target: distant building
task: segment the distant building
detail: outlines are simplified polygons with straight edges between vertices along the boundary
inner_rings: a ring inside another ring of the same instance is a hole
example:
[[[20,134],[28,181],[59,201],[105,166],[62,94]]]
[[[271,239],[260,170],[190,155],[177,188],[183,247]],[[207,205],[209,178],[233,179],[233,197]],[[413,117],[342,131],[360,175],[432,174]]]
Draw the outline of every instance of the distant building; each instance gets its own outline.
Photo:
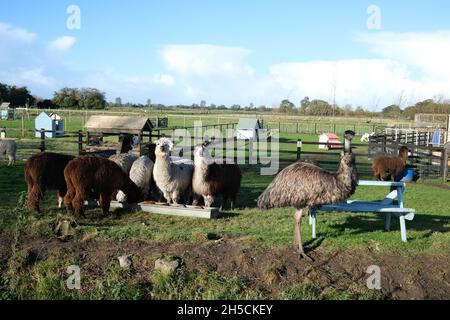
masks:
[[[262,128],[262,126],[259,120],[255,118],[240,118],[236,128],[236,136],[238,140],[255,140],[259,139],[259,132]]]
[[[341,143],[337,135],[329,133],[324,133],[319,136],[319,143],[322,143],[319,145],[319,149],[323,149],[327,150],[334,149],[339,149],[342,147],[338,145],[328,145],[331,144],[339,144]]]
[[[46,130],[45,137],[51,138],[60,137],[64,136],[63,129],[64,131],[64,120],[60,116],[55,113],[48,114],[42,111],[35,119],[35,129],[37,130],[36,137],[41,137],[41,133],[39,132],[42,128]]]
[[[10,120],[14,119],[15,115],[15,110],[12,108],[10,108],[10,103],[6,102],[5,102],[0,105],[0,119],[3,120]]]

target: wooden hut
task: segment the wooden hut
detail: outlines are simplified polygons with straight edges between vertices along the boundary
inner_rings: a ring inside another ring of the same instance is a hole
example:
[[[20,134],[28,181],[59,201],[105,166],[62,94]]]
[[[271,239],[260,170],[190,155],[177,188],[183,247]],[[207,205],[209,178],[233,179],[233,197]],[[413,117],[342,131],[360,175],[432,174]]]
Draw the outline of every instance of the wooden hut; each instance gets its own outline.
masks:
[[[88,150],[90,142],[95,141],[97,145],[101,145],[103,142],[103,137],[108,136],[119,136],[119,145],[118,149],[123,153],[124,149],[122,143],[131,141],[136,136],[139,142],[143,141],[144,136],[147,136],[150,141],[150,136],[153,129],[153,126],[151,122],[147,117],[131,116],[121,116],[99,115],[93,115],[86,121],[84,128],[87,136]],[[139,153],[141,153],[141,143],[139,143]],[[96,151],[102,148],[97,146]]]

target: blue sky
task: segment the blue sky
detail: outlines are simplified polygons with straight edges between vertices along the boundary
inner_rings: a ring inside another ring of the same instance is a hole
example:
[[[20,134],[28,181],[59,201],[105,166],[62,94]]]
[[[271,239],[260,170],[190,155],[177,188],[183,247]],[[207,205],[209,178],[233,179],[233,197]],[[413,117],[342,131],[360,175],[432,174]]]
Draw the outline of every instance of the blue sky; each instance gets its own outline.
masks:
[[[450,66],[447,58],[450,54],[450,2],[432,1],[411,4],[406,1],[268,1],[258,0],[236,1],[194,1],[105,1],[0,1],[0,82],[22,85],[26,85],[35,93],[43,97],[51,97],[54,91],[64,86],[84,87],[89,86],[96,87],[105,92],[109,101],[120,95],[124,101],[144,102],[150,97],[154,103],[197,103],[204,98],[209,103],[229,105],[235,103],[276,105],[285,97],[297,102],[306,95],[341,104],[361,105],[374,110],[392,103],[399,103],[405,106],[419,100],[432,97],[447,98],[450,90]],[[69,5],[76,5],[81,9],[80,30],[70,30],[65,26],[69,15],[65,12]],[[368,29],[367,22],[371,15],[365,10],[371,5],[376,5],[381,11],[381,28],[377,30]]]

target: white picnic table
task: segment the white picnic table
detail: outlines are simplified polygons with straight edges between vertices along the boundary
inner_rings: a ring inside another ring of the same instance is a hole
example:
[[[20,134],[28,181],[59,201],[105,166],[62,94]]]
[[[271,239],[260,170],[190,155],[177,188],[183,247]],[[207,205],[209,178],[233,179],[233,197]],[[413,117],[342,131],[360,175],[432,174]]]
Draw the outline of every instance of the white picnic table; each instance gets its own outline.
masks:
[[[388,182],[370,181],[360,180],[357,186],[388,187],[392,187],[396,189],[392,191],[381,201],[373,201],[349,200],[344,203],[331,205],[325,205],[317,209],[309,209],[309,223],[312,228],[312,238],[316,239],[316,211],[337,212],[365,212],[386,214],[385,227],[386,231],[390,230],[392,215],[398,216],[400,225],[401,236],[402,242],[407,242],[406,225],[405,220],[412,221],[415,214],[415,209],[409,208],[404,208],[403,198],[403,194],[405,190],[405,183],[401,182]],[[395,200],[397,200],[397,204],[393,204]]]

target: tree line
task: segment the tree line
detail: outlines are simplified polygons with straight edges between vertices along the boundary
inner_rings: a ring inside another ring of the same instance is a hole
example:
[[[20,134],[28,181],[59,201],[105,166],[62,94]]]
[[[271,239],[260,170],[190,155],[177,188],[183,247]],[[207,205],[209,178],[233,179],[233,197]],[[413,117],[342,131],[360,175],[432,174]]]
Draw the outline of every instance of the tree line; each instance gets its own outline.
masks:
[[[426,114],[450,114],[450,101],[429,99],[417,103],[403,109],[399,106],[394,104],[386,107],[379,112],[370,111],[361,106],[354,107],[350,105],[339,106],[323,100],[306,97],[296,104],[287,99],[282,100],[278,106],[272,108],[264,105],[256,106],[252,103],[244,106],[234,104],[229,106],[212,104],[207,104],[205,100],[188,105],[174,105],[154,104],[149,98],[145,104],[123,103],[121,98],[117,97],[114,102],[106,102],[105,93],[95,88],[70,88],[66,87],[54,92],[52,99],[45,99],[32,95],[26,87],[18,87],[0,83],[0,102],[9,102],[13,108],[18,107],[36,107],[42,109],[77,109],[84,110],[112,108],[147,108],[157,110],[196,109],[200,109],[206,112],[214,110],[225,110],[255,112],[267,112],[310,116],[331,117],[381,117],[414,119],[415,114],[421,113]]]

